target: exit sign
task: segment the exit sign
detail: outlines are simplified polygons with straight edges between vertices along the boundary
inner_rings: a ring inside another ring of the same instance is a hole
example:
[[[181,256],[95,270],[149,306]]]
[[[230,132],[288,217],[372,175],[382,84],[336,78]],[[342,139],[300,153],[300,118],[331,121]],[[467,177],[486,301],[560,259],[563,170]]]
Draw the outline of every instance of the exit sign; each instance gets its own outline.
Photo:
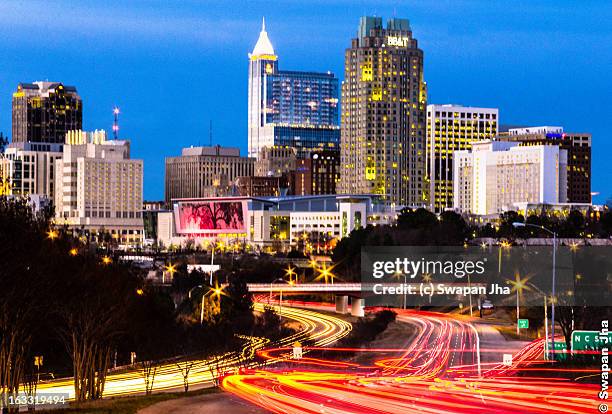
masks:
[[[612,344],[612,332],[609,332],[607,336],[607,342],[605,335],[601,337],[600,332],[596,331],[591,331],[577,330],[572,332],[571,343],[572,351],[577,350],[594,350],[601,349],[605,345]]]
[[[529,327],[529,320],[527,319],[518,319],[518,328],[521,329],[528,329]]]

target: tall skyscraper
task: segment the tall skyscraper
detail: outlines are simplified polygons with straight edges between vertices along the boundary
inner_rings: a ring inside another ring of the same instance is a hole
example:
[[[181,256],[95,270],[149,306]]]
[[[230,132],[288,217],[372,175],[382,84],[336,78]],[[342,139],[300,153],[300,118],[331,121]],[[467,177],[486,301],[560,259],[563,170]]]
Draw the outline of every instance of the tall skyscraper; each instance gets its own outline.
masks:
[[[341,176],[339,193],[380,194],[387,203],[399,206],[422,206],[426,204],[427,189],[424,182],[425,166],[426,86],[423,75],[423,52],[413,37],[408,19],[389,18],[385,29],[381,17],[361,17],[357,37],[353,39],[351,46],[345,53],[345,79],[342,85],[341,146]]]
[[[585,133],[578,133],[564,132],[563,127],[553,126],[542,126],[538,127],[518,128],[509,129],[508,133],[503,133],[498,136],[498,140],[518,142],[522,145],[526,146],[539,145],[556,145],[567,151],[567,202],[572,203],[591,203],[591,134]]]
[[[338,80],[331,72],[323,73],[310,72],[282,71],[278,70],[278,58],[268,37],[264,22],[257,42],[249,58],[248,117],[248,157],[258,157],[261,147],[286,146],[296,147],[299,156],[303,150],[315,148],[336,148],[339,141],[338,108]]]
[[[432,211],[440,212],[453,207],[453,151],[466,150],[471,148],[471,142],[488,139],[493,139],[498,133],[498,108],[488,108],[466,107],[456,105],[440,105],[432,104],[427,106],[427,151],[426,174],[429,185],[429,206]]]
[[[13,93],[12,106],[12,143],[29,142],[59,144],[63,144],[68,131],[82,129],[82,102],[74,86],[67,86],[57,82],[38,81],[33,83],[18,83],[17,91]]]

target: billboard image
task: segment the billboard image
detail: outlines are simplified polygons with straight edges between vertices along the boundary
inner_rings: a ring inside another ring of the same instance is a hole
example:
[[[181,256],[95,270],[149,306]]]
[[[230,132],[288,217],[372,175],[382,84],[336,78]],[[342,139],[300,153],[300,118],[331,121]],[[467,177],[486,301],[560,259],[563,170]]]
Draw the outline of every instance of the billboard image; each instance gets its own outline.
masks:
[[[188,202],[179,202],[175,208],[175,217],[177,233],[182,234],[227,233],[241,233],[245,232],[244,216],[244,205],[243,201],[193,201]]]

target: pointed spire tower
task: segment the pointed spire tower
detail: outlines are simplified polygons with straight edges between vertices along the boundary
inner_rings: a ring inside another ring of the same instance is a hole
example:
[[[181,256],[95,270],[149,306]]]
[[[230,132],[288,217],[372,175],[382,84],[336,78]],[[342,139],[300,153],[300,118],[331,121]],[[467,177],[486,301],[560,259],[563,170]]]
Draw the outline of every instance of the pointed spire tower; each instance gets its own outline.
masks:
[[[274,128],[266,125],[271,121],[271,116],[267,108],[271,105],[271,96],[268,96],[268,88],[272,83],[271,78],[277,75],[278,69],[278,58],[271,43],[266,30],[265,19],[263,17],[261,30],[257,41],[253,50],[249,55],[248,123],[248,155],[251,157],[257,157],[261,147],[265,145],[272,145],[272,138],[270,138]]]
[[[270,41],[266,30],[265,23],[265,16],[262,19],[262,28],[259,37],[255,46],[252,52],[249,56],[251,60],[263,59],[268,60],[275,60],[278,58],[275,54],[274,49]]]

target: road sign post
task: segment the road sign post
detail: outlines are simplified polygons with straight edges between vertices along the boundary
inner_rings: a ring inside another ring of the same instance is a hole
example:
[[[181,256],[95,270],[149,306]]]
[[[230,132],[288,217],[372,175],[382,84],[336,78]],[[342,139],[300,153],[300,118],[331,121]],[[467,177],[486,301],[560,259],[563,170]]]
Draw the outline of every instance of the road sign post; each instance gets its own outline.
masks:
[[[513,359],[513,355],[511,354],[503,354],[503,365],[506,366],[512,366]]]
[[[293,346],[293,359],[301,359],[303,355],[303,351],[302,346],[300,342],[296,341]]]
[[[576,330],[572,332],[571,341],[571,352],[577,351],[594,350],[599,350],[605,345],[612,343],[612,332],[608,332],[608,342],[605,342],[605,336],[602,336],[600,332],[596,331]]]

